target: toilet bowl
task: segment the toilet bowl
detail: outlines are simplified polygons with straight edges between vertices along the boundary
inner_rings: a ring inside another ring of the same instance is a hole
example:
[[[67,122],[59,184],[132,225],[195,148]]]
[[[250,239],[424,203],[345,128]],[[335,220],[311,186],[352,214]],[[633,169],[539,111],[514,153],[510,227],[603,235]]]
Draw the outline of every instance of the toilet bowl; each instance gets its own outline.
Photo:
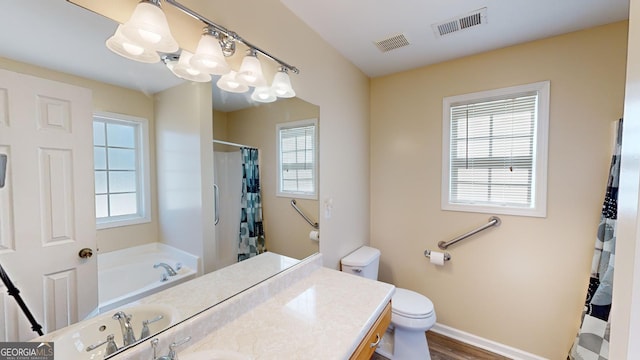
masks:
[[[433,304],[428,298],[416,292],[406,289],[396,288],[391,302],[392,307],[391,323],[375,352],[393,360],[431,359],[425,334],[436,322],[436,316]],[[341,260],[342,271],[356,275],[377,280],[380,251],[374,248],[363,246]]]
[[[436,317],[433,304],[428,298],[416,292],[396,287],[396,291],[392,298],[392,309],[391,324],[387,330],[376,352],[390,359],[396,360],[411,359],[430,359],[428,344],[424,333],[431,328],[436,322]]]

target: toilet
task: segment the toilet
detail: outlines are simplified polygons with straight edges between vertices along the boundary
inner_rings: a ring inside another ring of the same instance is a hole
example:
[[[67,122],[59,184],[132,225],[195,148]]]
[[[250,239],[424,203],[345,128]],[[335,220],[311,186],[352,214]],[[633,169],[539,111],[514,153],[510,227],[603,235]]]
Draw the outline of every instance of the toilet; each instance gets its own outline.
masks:
[[[428,298],[416,292],[397,287],[392,298],[392,310],[391,323],[376,350],[380,355],[393,360],[404,360],[431,359],[425,334],[435,323],[436,316],[433,304]],[[342,271],[367,278],[377,280],[379,264],[380,251],[374,248],[363,246],[345,257],[341,261]]]

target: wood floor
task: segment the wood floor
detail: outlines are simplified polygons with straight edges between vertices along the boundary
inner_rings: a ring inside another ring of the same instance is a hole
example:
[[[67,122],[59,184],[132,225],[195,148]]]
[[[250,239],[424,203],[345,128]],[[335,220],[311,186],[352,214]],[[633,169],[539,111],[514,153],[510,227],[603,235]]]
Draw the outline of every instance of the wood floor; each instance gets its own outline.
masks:
[[[432,331],[427,331],[427,337],[432,360],[508,360],[510,359],[470,345],[458,341],[442,335],[435,333]],[[384,357],[376,353],[375,352],[371,360],[389,360]],[[413,360],[420,360],[418,359],[410,359]]]

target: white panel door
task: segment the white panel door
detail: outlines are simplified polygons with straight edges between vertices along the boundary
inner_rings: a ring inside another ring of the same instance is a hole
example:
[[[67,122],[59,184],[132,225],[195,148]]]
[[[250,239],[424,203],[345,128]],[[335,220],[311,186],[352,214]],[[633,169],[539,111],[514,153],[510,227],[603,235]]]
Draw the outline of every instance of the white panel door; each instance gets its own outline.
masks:
[[[78,254],[83,247],[95,250],[95,233],[92,126],[92,100],[90,90],[57,82],[0,70],[0,154],[8,154],[7,174],[4,188],[0,188],[0,262],[19,290],[22,297],[43,329],[47,333],[81,320],[97,307],[97,256],[82,260]],[[0,341],[26,340],[37,336],[15,304],[14,299],[6,296],[6,290],[0,282]]]

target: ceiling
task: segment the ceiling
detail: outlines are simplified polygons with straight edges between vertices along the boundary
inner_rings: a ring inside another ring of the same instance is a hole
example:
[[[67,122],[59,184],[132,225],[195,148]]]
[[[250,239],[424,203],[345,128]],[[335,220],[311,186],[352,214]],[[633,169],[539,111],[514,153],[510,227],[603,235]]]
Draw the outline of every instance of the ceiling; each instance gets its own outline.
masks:
[[[286,6],[343,55],[370,77],[377,77],[525,42],[628,19],[629,0],[447,0],[376,0],[327,0],[319,1],[297,0],[281,0]],[[433,31],[432,24],[445,22],[470,13],[486,7],[486,24],[472,27],[440,37]],[[399,34],[404,35],[410,45],[382,53],[374,43]]]
[[[319,1],[297,0],[280,1],[371,78],[377,77],[515,44],[627,19],[628,15],[628,0],[479,0],[452,0],[446,1],[424,0],[348,0],[327,0]],[[114,33],[116,25],[113,21],[80,8],[63,0],[0,0],[0,56],[137,90],[151,94],[183,82],[167,70],[163,64],[142,64],[122,58],[106,49],[103,42]],[[450,20],[486,7],[486,23],[439,37],[433,29],[432,24]],[[227,106],[226,111],[245,106],[247,95],[233,98],[230,93],[216,92],[213,104]],[[382,53],[374,43],[395,35],[403,35],[410,45]]]

